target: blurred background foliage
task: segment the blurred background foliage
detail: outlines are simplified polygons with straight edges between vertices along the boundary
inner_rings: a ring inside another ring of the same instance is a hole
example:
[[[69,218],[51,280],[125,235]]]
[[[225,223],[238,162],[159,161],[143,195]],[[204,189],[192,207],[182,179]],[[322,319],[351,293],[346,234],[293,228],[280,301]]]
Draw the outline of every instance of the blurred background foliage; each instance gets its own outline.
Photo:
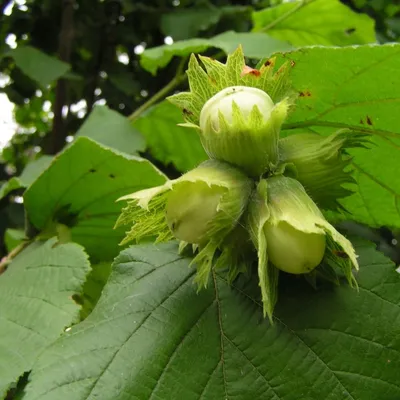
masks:
[[[191,146],[190,142],[182,146],[184,157],[174,158],[165,146],[160,146],[151,134],[154,127],[151,119],[139,121],[133,127],[122,115],[136,119],[136,110],[173,81],[175,86],[168,89],[178,90],[186,85],[185,79],[175,80],[176,72],[186,67],[187,57],[175,58],[155,75],[144,69],[139,60],[146,49],[192,38],[211,38],[226,31],[249,32],[253,29],[252,12],[282,3],[278,0],[230,1],[224,0],[62,0],[3,0],[0,5],[0,89],[15,106],[14,113],[16,132],[1,154],[0,179],[3,183],[0,192],[0,233],[4,239],[0,244],[0,255],[4,256],[20,239],[25,222],[21,193],[42,171],[44,165],[56,154],[78,134],[85,130],[107,130],[117,149],[124,150],[132,145],[133,151],[151,160],[169,176],[176,176],[203,157],[202,149]],[[368,14],[375,22],[377,40],[382,43],[399,40],[400,34],[400,4],[386,0],[342,0],[345,4],[356,12]],[[374,241],[395,261],[400,262],[398,242],[400,234],[384,227],[376,231],[359,225],[344,223],[344,227]],[[163,111],[149,109],[149,113],[162,114],[158,120],[164,127],[165,136],[179,117]],[[96,105],[107,105],[114,113],[98,109],[96,121],[89,121],[88,116]],[[203,53],[222,58],[221,52],[205,46]],[[117,138],[112,137],[112,131],[118,125],[123,133]]]

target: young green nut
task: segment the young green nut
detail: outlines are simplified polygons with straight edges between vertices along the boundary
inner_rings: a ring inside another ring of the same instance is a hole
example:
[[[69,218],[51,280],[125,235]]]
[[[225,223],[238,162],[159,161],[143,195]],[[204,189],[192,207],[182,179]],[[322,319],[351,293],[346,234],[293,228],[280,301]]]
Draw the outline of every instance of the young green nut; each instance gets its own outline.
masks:
[[[309,273],[320,264],[324,256],[326,247],[326,232],[320,227],[327,223],[317,206],[307,194],[299,182],[291,178],[281,176],[267,179],[268,206],[270,211],[270,217],[264,226],[264,233],[266,238],[268,258],[277,268],[288,273],[297,274]]]
[[[200,244],[208,243],[211,239],[215,242],[222,242],[224,238],[236,225],[247,205],[253,184],[251,180],[236,168],[216,160],[208,160],[195,169],[190,171],[172,183],[166,206],[166,221],[174,237],[189,243]]]
[[[267,223],[264,227],[264,231],[267,242],[267,251],[269,259],[277,268],[283,271],[294,274],[299,274],[308,273],[318,266],[321,262],[324,256],[326,244],[325,234],[309,233],[302,232],[296,229],[286,222],[280,222],[276,225],[272,225]]]
[[[218,159],[239,167],[252,177],[258,177],[270,169],[275,167],[278,162],[278,144],[280,128],[287,115],[289,105],[286,99],[275,105],[267,93],[257,88],[242,86],[232,86],[222,90],[207,101],[200,112],[200,135],[203,146],[210,158]]]
[[[217,132],[220,130],[220,113],[227,123],[232,125],[234,121],[234,113],[233,104],[236,104],[245,119],[248,119],[254,107],[257,107],[261,113],[264,120],[267,121],[274,106],[273,101],[267,93],[257,88],[242,86],[234,86],[223,89],[207,101],[203,107],[200,116],[200,128],[202,131],[206,130],[207,120],[209,119],[213,129]]]
[[[209,186],[203,182],[184,182],[175,188],[169,195],[166,208],[166,218],[169,227],[175,238],[190,243],[200,243],[206,237],[208,229],[208,225],[216,216],[221,198],[225,190],[221,187],[215,186]]]

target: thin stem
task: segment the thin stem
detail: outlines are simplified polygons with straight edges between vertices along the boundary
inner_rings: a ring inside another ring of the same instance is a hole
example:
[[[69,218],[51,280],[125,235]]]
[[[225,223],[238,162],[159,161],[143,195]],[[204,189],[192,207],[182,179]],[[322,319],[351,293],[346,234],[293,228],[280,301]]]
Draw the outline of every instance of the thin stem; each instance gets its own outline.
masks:
[[[287,12],[283,14],[278,18],[273,21],[269,24],[258,31],[259,32],[264,32],[274,27],[295,13],[303,7],[313,2],[315,0],[303,0],[295,7],[291,9]]]
[[[187,58],[185,57],[181,59],[181,60],[179,65],[175,76],[167,85],[162,88],[156,93],[148,100],[134,111],[128,118],[129,120],[133,121],[137,119],[140,115],[154,104],[162,99],[170,92],[178,86],[187,79],[184,69],[186,62]]]
[[[32,240],[26,240],[21,243],[17,246],[6,256],[0,261],[0,275],[5,271],[8,265],[15,257],[25,249],[28,245],[32,243]]]

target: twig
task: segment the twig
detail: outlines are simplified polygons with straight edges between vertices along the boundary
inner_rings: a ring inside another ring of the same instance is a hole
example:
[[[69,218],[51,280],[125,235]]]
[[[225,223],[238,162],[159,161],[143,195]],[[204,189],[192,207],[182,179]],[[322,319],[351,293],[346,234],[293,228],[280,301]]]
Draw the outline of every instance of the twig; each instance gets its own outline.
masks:
[[[65,105],[67,97],[67,88],[66,81],[62,78],[57,81],[55,96],[55,100],[53,106],[53,114],[54,112],[53,124],[49,146],[49,153],[55,154],[62,149],[65,143],[65,139],[66,135],[65,131],[64,120],[62,113],[63,107]],[[74,8],[75,0],[63,0],[63,8],[61,25],[61,29],[59,37],[59,44],[58,51],[60,60],[69,63],[71,54],[73,36],[74,34]]]
[[[175,76],[167,85],[162,88],[156,93],[148,100],[134,111],[128,118],[132,121],[136,120],[140,115],[154,104],[165,97],[166,95],[182,83],[187,79],[187,77],[184,71],[184,67],[188,58],[184,57],[181,60],[179,65]]]
[[[30,244],[32,243],[32,240],[26,240],[21,243],[17,246],[6,256],[0,261],[0,276],[7,268],[8,264],[20,253]]]

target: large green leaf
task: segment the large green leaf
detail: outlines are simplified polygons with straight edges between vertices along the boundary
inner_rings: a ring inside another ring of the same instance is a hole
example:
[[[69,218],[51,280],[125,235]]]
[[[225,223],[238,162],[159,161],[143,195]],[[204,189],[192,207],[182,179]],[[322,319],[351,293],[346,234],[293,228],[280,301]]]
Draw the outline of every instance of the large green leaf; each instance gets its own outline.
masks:
[[[180,172],[186,172],[195,167],[201,162],[208,158],[201,144],[200,139],[197,133],[191,130],[178,126],[183,120],[180,110],[169,102],[164,101],[153,108],[145,115],[134,122],[134,127],[138,129],[146,139],[147,145],[152,155],[158,160],[166,164],[172,163]]]
[[[81,247],[75,244],[56,245],[56,239],[51,239],[44,243],[37,242],[31,245],[15,258],[6,271],[0,277],[0,399],[4,396],[10,384],[15,383],[23,373],[30,370],[38,355],[60,335],[66,327],[79,320],[79,307],[73,300],[71,296],[80,293],[90,267],[87,256]]]
[[[95,309],[85,321],[74,327],[45,352],[34,367],[24,400],[186,399],[234,399],[330,400],[347,399],[368,400],[372,399],[389,400],[400,398],[398,373],[400,366],[400,277],[393,264],[369,245],[358,247],[362,269],[358,277],[360,288],[359,293],[345,285],[333,288],[329,285],[316,291],[299,279],[283,280],[275,326],[263,319],[257,283],[229,287],[223,277],[215,276],[208,290],[197,292],[193,282],[193,269],[188,268],[189,260],[178,256],[175,244],[159,246],[138,246],[127,249],[116,259],[112,274]]]
[[[251,58],[260,58],[265,57],[276,51],[285,51],[290,49],[291,47],[288,43],[275,39],[263,33],[240,33],[229,31],[212,38],[206,39],[190,39],[176,42],[171,45],[164,45],[146,50],[142,55],[140,60],[142,67],[153,74],[155,74],[159,68],[165,67],[171,60],[175,56],[183,57],[188,56],[192,53],[199,53],[204,51],[209,48],[217,48],[222,50],[227,54],[236,49],[239,45],[243,46],[245,56]]]
[[[115,201],[123,195],[145,188],[162,184],[166,180],[165,176],[146,160],[114,151],[99,144],[86,137],[80,137],[69,147],[57,157],[51,165],[25,193],[24,197],[26,210],[31,223],[39,229],[53,233],[57,223],[70,227],[72,240],[84,246],[94,261],[111,260],[118,254],[118,245],[124,235],[124,229],[113,230],[113,227],[123,205]]]
[[[326,134],[332,133],[339,128],[349,128],[370,134],[372,145],[370,150],[360,149],[351,150],[354,160],[355,174],[358,184],[358,192],[342,202],[356,220],[376,227],[384,225],[400,228],[400,180],[398,175],[400,150],[400,126],[398,122],[400,96],[394,88],[400,87],[400,76],[397,71],[400,60],[400,44],[390,44],[381,46],[373,45],[342,48],[307,48],[277,56],[281,62],[292,61],[291,77],[293,85],[300,95],[294,112],[285,126],[285,134],[308,131]]]
[[[22,188],[26,188],[33,183],[48,166],[49,166],[53,159],[53,156],[44,155],[39,158],[27,164],[23,171],[19,177],[13,177],[3,185],[0,189],[0,199],[4,197],[13,191]]]
[[[285,40],[297,46],[314,45],[335,45],[342,46],[354,44],[362,44],[371,43],[376,41],[374,28],[374,21],[366,15],[354,12],[338,0],[299,0],[294,2],[284,3],[277,6],[253,13],[253,20],[254,26],[253,31],[267,31],[270,36],[280,40]]]
[[[130,154],[134,154],[145,149],[145,142],[142,136],[132,126],[127,118],[115,111],[110,109],[106,106],[96,106],[93,110],[88,118],[76,134],[77,137],[83,136],[91,138],[105,145]]]
[[[64,75],[70,69],[70,65],[61,61],[55,57],[50,56],[35,48],[30,46],[20,46],[5,55],[12,56],[17,66],[22,70],[22,72],[30,78],[38,82],[41,87],[44,88]]]

